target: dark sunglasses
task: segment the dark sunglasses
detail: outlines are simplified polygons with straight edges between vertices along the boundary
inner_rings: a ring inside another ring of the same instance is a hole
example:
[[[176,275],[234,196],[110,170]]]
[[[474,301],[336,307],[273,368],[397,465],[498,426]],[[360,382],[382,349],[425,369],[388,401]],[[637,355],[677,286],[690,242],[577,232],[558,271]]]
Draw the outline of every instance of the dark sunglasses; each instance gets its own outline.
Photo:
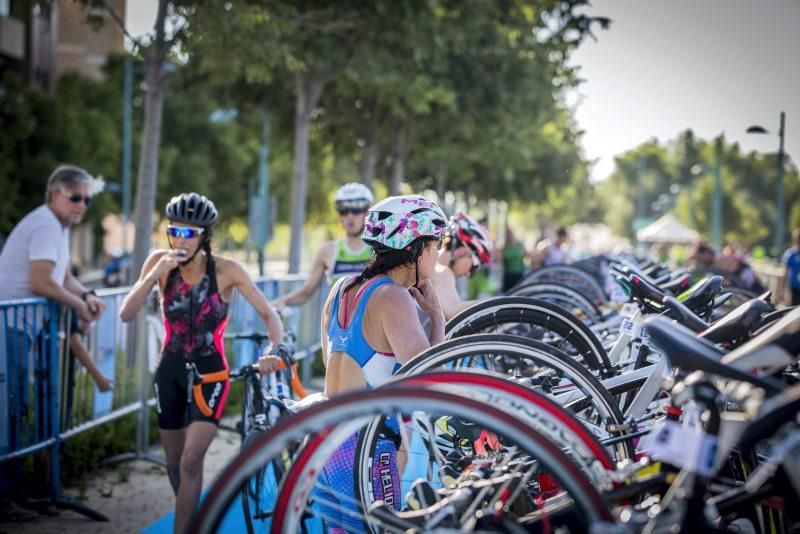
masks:
[[[338,209],[337,211],[340,216],[351,215],[357,215],[365,213],[367,211],[366,209],[358,208],[341,208],[343,209]]]
[[[205,228],[189,227],[180,227],[171,225],[167,227],[167,233],[169,236],[174,238],[191,239],[200,235],[204,232]]]
[[[71,203],[76,204],[82,201],[87,207],[91,204],[92,200],[91,196],[84,196],[76,193],[67,197]]]

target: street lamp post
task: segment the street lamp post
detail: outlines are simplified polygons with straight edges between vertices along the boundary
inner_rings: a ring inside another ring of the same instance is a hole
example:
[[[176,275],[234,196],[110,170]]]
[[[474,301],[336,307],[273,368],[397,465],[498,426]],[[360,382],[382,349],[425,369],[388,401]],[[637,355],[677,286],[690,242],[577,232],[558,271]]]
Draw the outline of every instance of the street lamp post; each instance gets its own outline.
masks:
[[[712,247],[716,250],[720,250],[722,239],[722,197],[721,174],[722,144],[722,136],[718,136],[715,141],[715,148],[714,181],[712,201]]]
[[[779,147],[777,161],[776,206],[776,214],[774,244],[775,255],[780,255],[784,244],[785,214],[784,207],[783,179],[784,177],[784,148],[785,126],[785,112],[781,111],[780,115],[779,136]],[[765,134],[770,133],[764,128],[757,125],[752,125],[746,131],[746,133]]]

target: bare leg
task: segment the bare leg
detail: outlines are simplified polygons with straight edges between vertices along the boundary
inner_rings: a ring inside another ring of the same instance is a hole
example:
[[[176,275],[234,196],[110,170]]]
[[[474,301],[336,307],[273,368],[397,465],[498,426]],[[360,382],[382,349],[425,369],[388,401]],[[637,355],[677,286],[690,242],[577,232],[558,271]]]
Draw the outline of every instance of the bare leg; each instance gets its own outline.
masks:
[[[202,486],[203,463],[206,452],[217,431],[216,425],[206,422],[194,422],[188,427],[184,446],[180,461],[180,485],[177,497],[174,530],[175,534],[184,534],[191,518],[196,510]]]
[[[167,465],[167,473],[175,495],[177,496],[180,483],[180,461],[184,446],[184,442],[186,437],[186,428],[177,430],[170,430],[160,429],[161,442],[164,448]]]

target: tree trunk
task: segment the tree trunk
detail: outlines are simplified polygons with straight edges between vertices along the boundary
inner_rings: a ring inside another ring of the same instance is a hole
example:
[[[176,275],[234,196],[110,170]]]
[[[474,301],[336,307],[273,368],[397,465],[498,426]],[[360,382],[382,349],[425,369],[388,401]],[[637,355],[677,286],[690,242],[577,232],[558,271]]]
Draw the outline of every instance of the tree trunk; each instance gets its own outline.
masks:
[[[441,205],[444,201],[446,190],[446,169],[444,165],[439,165],[436,172],[435,181],[435,185],[438,201]]]
[[[380,112],[374,111],[366,132],[364,134],[365,145],[361,150],[361,160],[359,164],[359,173],[361,183],[373,190],[374,181],[376,172],[376,168],[379,157],[379,145],[381,122]]]
[[[308,179],[309,133],[311,118],[311,112],[318,102],[328,80],[326,76],[316,73],[303,71],[296,74],[296,94],[295,133],[292,192],[292,210],[290,218],[291,231],[289,257],[289,274],[299,272],[301,259],[303,228],[306,217],[306,200]]]
[[[152,227],[158,171],[158,162],[165,87],[166,82],[164,66],[166,52],[165,31],[165,23],[168,0],[160,0],[155,28],[156,38],[147,63],[147,91],[141,153],[139,163],[135,214],[136,230],[132,262],[134,275],[139,274],[151,247]]]
[[[405,177],[405,164],[408,153],[408,148],[405,122],[401,122],[395,127],[392,144],[392,153],[393,157],[392,168],[389,184],[389,196],[400,195],[400,187]]]
[[[361,150],[361,159],[359,166],[360,181],[372,190],[376,171],[376,167],[379,155],[378,136],[376,131],[374,134],[365,139],[365,145]]]

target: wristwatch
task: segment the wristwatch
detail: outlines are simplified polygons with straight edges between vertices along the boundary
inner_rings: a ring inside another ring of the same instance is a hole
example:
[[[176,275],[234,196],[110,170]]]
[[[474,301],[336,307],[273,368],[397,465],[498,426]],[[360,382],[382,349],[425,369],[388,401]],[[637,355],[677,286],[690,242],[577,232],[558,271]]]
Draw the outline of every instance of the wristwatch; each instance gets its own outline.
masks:
[[[84,292],[81,296],[81,300],[85,301],[87,296],[90,295],[97,296],[95,290],[91,290]]]

